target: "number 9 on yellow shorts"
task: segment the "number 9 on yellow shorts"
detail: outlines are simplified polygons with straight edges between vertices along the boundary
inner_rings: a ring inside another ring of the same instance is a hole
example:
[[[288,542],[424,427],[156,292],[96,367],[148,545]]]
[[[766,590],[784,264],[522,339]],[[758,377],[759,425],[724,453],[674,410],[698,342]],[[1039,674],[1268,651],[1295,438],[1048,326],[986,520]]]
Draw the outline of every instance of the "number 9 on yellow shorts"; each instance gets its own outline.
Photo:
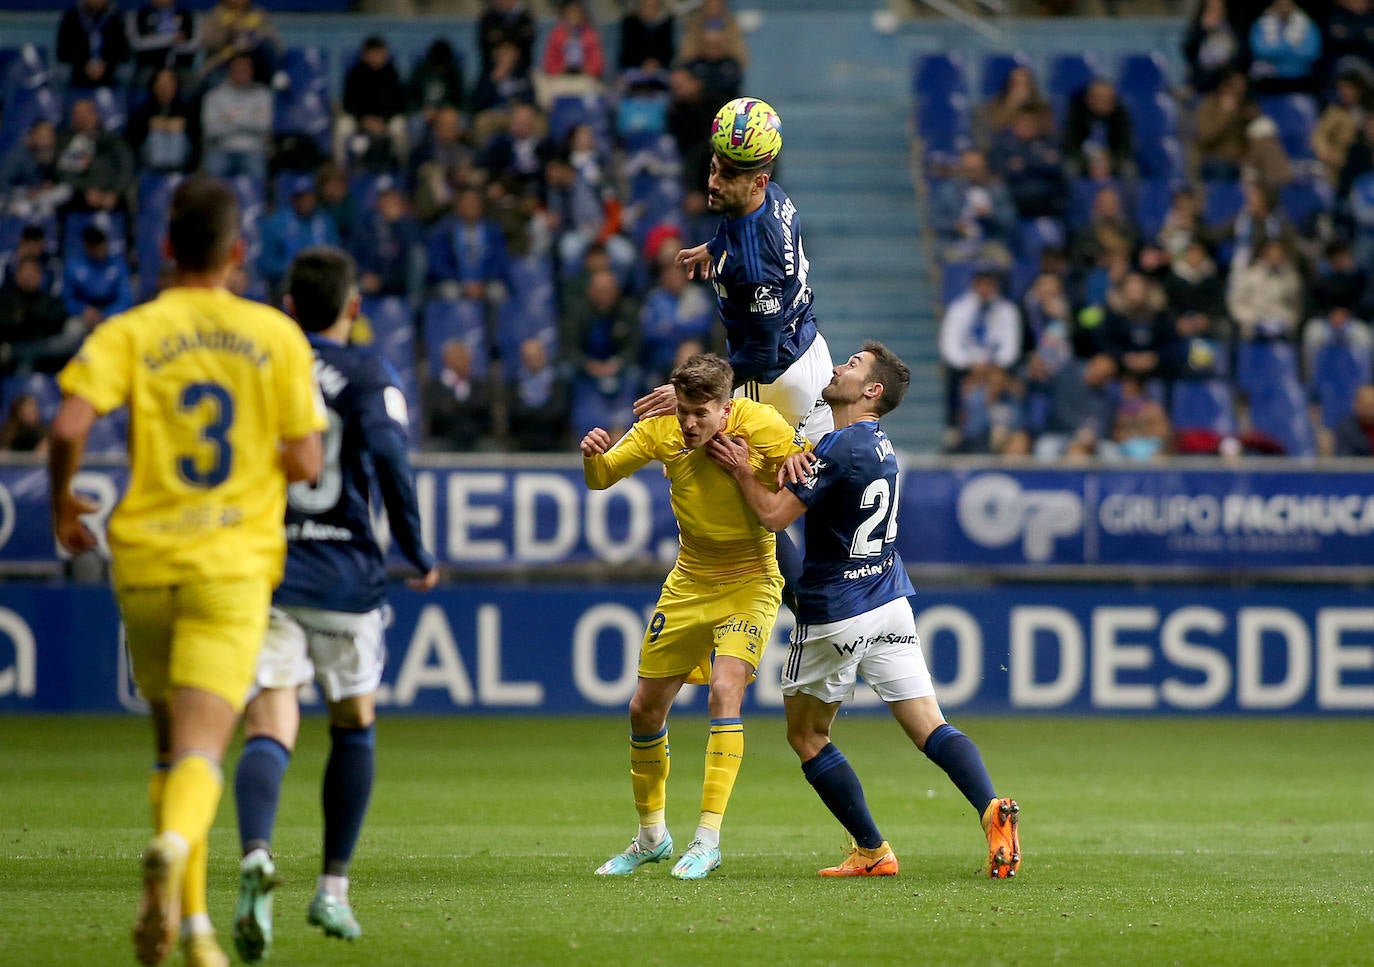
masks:
[[[237,711],[243,708],[254,677],[258,652],[262,646],[269,613],[272,589],[269,581],[264,578],[189,582],[173,586],[121,587],[116,589],[135,681],[143,697],[152,702],[165,701],[175,687],[193,687],[225,698]]]
[[[674,569],[666,580],[642,642],[638,673],[642,678],[669,678],[686,675],[688,683],[708,684],[713,654],[734,656],[757,668],[771,634],[781,600],[782,578],[775,573],[753,576],[734,582],[710,583],[693,580]]]

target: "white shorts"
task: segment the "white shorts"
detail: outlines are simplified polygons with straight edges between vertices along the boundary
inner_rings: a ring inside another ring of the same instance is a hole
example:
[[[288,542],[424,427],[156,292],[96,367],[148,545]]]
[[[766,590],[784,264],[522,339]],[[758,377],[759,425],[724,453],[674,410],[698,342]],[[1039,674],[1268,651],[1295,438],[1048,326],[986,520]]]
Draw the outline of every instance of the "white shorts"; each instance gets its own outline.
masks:
[[[885,703],[932,696],[936,693],[915,629],[914,616],[907,598],[899,598],[868,612],[838,621],[815,625],[797,624],[792,635],[790,649],[781,675],[781,691],[785,697],[803,693],[829,704],[851,699],[858,674]]]
[[[316,679],[329,703],[374,692],[380,684],[385,661],[384,628],[388,623],[389,609],[381,608],[365,613],[342,612],[303,607],[272,607],[268,627],[258,660],[254,692],[268,688],[296,688]]]
[[[772,383],[747,382],[734,391],[736,398],[747,398],[771,405],[792,425],[814,444],[834,428],[833,417],[830,406],[821,399],[821,393],[832,377],[834,367],[825,338],[819,332],[808,349]]]

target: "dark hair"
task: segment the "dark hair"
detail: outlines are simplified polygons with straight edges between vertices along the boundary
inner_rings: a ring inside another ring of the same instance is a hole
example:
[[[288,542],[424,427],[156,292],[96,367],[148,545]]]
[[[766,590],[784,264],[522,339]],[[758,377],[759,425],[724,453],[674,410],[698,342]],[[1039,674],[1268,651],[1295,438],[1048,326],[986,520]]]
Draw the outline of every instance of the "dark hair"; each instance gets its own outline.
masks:
[[[23,225],[20,235],[20,241],[46,241],[46,234],[42,225],[34,223]]]
[[[225,181],[208,176],[192,175],[183,180],[174,191],[171,202],[168,229],[168,239],[176,266],[183,271],[202,272],[222,268],[229,260],[239,235],[239,205],[234,191]]]
[[[861,350],[872,355],[873,359],[868,376],[870,382],[877,382],[883,384],[883,393],[873,402],[877,415],[881,416],[895,409],[901,402],[910,383],[910,369],[904,362],[881,343],[873,340],[867,340]]]
[[[776,158],[760,164],[751,166],[745,165],[718,152],[714,152],[719,163],[739,175],[746,175],[752,177],[762,173],[771,179],[775,169]]]
[[[352,258],[343,250],[333,246],[314,246],[302,250],[295,257],[288,271],[287,288],[293,302],[295,318],[305,332],[320,332],[332,326],[339,318],[356,287],[356,269]]]
[[[361,48],[364,52],[374,50],[386,50],[387,46],[386,42],[380,35],[369,35],[362,43]]]
[[[733,369],[723,357],[709,353],[697,353],[687,358],[671,372],[669,379],[680,399],[690,402],[726,401],[730,399],[734,378]]]

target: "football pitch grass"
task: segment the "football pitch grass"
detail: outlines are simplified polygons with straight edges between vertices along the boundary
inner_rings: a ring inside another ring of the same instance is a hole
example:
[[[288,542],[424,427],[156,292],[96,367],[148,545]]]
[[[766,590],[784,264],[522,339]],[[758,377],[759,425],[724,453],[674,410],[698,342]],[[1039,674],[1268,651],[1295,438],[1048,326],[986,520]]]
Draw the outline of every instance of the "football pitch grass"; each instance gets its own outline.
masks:
[[[624,718],[383,718],[379,726],[378,778],[369,820],[354,862],[352,900],[366,935],[353,945],[323,938],[303,920],[318,868],[318,793],[326,726],[308,718],[279,811],[276,855],[287,882],[277,893],[276,941],[269,965],[947,964],[1367,964],[1374,960],[1374,723],[1367,719],[954,719],[980,744],[1000,793],[1021,801],[1024,865],[1016,880],[993,882],[975,876],[985,845],[972,810],[939,770],[912,749],[889,718],[864,714],[840,717],[833,735],[862,776],[875,817],[902,861],[899,877],[824,881],[814,871],[843,857],[843,834],[800,775],[777,716],[746,719],[747,755],[725,824],[722,867],[704,882],[678,882],[662,863],[617,880],[593,876],[592,869],[627,843],[634,830]],[[138,855],[146,838],[147,723],[137,718],[11,718],[0,719],[0,965],[132,965],[129,931],[136,902]],[[693,837],[707,724],[701,712],[674,715],[668,819],[680,852]],[[212,838],[210,910],[227,948],[238,866],[232,795],[226,794]]]

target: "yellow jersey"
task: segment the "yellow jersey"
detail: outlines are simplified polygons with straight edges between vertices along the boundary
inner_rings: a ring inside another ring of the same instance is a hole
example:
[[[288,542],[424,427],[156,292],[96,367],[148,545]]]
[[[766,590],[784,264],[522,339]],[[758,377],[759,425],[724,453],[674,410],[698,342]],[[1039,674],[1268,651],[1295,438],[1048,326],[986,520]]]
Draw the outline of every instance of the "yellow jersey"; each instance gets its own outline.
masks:
[[[677,569],[696,580],[721,583],[759,574],[776,574],[775,539],[751,511],[733,478],[709,458],[704,449],[687,450],[676,416],[668,415],[639,421],[606,453],[584,458],[584,476],[590,488],[600,490],[632,474],[652,460],[659,460],[669,481],[671,506],[679,527],[680,547]],[[732,399],[724,434],[745,437],[750,444],[750,460],[760,481],[775,490],[777,470],[788,455],[806,448],[805,442],[772,406],[741,398]]]
[[[284,313],[219,289],[175,288],[96,327],[57,379],[64,393],[87,400],[101,415],[127,403],[129,410],[129,484],[108,525],[117,586],[156,586],[208,580],[268,576],[275,586],[284,566],[286,480],[279,453],[281,440],[303,438],[326,427],[326,413],[313,376],[313,355],[304,333]]]

